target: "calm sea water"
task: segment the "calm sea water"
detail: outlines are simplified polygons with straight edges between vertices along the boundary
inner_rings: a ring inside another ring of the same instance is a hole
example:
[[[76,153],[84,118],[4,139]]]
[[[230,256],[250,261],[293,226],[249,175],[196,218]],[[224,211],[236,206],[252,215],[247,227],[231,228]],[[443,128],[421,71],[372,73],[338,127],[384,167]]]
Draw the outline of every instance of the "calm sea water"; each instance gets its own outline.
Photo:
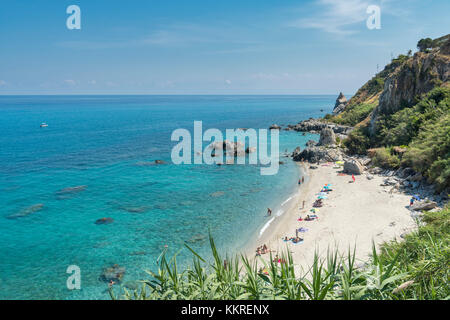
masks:
[[[209,245],[207,237],[209,230],[221,249],[230,252],[243,247],[250,238],[256,236],[267,222],[266,207],[279,209],[281,203],[297,188],[298,168],[286,157],[277,175],[261,176],[259,166],[251,165],[218,166],[198,165],[175,165],[170,162],[170,152],[175,143],[170,140],[171,132],[178,127],[192,131],[194,119],[203,121],[203,128],[217,128],[223,131],[227,128],[268,128],[272,123],[287,124],[322,115],[321,108],[330,113],[335,96],[30,96],[22,97],[2,96],[0,103],[0,299],[108,299],[107,284],[99,279],[104,268],[116,264],[127,268],[122,285],[133,288],[135,280],[146,278],[145,269],[154,269],[156,259],[167,244],[170,254],[179,252],[180,263],[189,261],[190,253],[182,247],[185,242],[207,257]],[[282,131],[280,135],[280,151],[291,150],[318,136]],[[66,286],[68,265],[77,265],[81,268],[82,290],[69,291]],[[152,166],[138,165],[158,159],[168,161],[168,165]],[[110,216],[115,222],[105,225],[96,225],[95,220]],[[80,192],[58,193],[62,189],[86,185]],[[47,122],[50,127],[40,128],[40,122]]]

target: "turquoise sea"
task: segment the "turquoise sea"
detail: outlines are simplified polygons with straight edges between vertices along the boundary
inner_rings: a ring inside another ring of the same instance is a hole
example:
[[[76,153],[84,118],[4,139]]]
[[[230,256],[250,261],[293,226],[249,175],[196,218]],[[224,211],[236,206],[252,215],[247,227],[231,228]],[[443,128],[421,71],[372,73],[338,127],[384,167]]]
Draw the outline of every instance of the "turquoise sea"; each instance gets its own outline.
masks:
[[[272,124],[286,125],[330,112],[336,96],[0,96],[0,299],[108,299],[107,283],[99,279],[103,269],[114,264],[127,268],[122,284],[132,289],[136,280],[146,278],[145,269],[154,269],[156,259],[167,244],[170,255],[179,251],[180,264],[190,260],[190,254],[182,245],[186,243],[207,257],[209,253],[208,230],[212,233],[220,249],[231,253],[241,248],[253,237],[257,236],[267,221],[266,207],[281,210],[280,204],[294,192],[300,172],[289,158],[280,158],[285,162],[275,176],[261,176],[259,165],[174,165],[170,160],[171,149],[177,143],[170,140],[172,131],[178,128],[193,129],[194,120],[203,120],[203,129],[216,128],[224,131],[228,128],[267,128]],[[314,135],[280,131],[280,153],[304,146],[307,140],[319,138]],[[81,270],[81,290],[69,291],[66,286],[68,265],[78,265]],[[100,225],[94,223],[102,217],[113,218],[113,223]],[[156,159],[165,160],[167,165],[147,165]],[[46,122],[48,127],[40,128],[41,122]]]

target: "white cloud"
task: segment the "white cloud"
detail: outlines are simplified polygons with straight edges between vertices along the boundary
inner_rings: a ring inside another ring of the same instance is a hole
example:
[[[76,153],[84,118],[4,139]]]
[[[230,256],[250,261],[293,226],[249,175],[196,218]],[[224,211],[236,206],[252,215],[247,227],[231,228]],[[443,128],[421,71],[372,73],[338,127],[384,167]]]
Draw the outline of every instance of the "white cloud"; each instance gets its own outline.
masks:
[[[90,80],[89,79],[88,84],[93,85],[95,85],[97,83],[96,80]]]
[[[229,85],[233,82],[230,80],[225,80],[225,83]]]
[[[66,79],[68,80],[64,80],[64,83],[68,85],[72,86],[76,85],[76,81],[71,79]]]
[[[0,80],[0,86],[4,86],[8,83],[6,81],[2,80]]]
[[[309,28],[322,30],[322,31],[335,34],[344,35],[352,34],[356,32],[352,27],[361,22],[360,28],[365,28],[366,26],[362,22],[366,20],[368,16],[366,12],[368,6],[372,4],[371,2],[363,0],[317,0],[315,4],[320,7],[317,15],[307,18],[300,19],[290,24],[292,26],[302,28]]]

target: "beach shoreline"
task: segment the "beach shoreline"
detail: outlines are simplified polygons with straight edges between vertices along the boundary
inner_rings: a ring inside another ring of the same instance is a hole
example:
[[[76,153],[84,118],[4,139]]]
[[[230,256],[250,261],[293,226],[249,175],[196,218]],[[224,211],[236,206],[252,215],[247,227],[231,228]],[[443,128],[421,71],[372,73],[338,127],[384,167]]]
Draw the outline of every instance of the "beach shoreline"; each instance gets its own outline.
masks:
[[[340,254],[347,254],[348,250],[355,251],[357,261],[366,262],[372,251],[372,240],[378,247],[383,243],[395,240],[401,241],[403,234],[411,232],[417,228],[417,224],[408,207],[410,195],[400,192],[392,193],[389,187],[381,186],[384,177],[380,175],[371,175],[371,179],[367,178],[367,173],[355,176],[356,182],[350,183],[352,175],[337,175],[341,170],[332,163],[321,164],[315,169],[310,169],[308,163],[297,163],[305,178],[305,183],[298,187],[289,206],[283,215],[274,219],[261,235],[256,235],[243,250],[243,254],[250,258],[255,258],[256,248],[265,244],[271,250],[273,255],[289,250],[292,254],[294,261],[301,269],[306,270],[312,265],[316,251],[322,259],[326,257],[328,249],[337,249]],[[325,184],[331,184],[332,191],[328,193],[328,198],[324,200],[324,204],[317,212],[318,219],[313,221],[298,221],[300,215],[303,219],[308,214],[312,214],[310,210],[319,193]],[[299,237],[304,238],[302,242],[295,244],[291,241],[286,242],[281,239],[285,237],[295,237],[295,229],[306,228],[307,232],[299,232]],[[264,261],[269,261],[269,253],[260,256]],[[301,208],[305,200],[305,209]]]

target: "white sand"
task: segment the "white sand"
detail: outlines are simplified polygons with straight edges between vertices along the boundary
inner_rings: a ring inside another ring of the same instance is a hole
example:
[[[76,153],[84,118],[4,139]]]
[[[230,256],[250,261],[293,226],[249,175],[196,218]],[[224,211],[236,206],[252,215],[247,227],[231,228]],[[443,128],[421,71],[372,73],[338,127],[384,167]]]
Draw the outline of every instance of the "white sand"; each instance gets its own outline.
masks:
[[[255,256],[256,247],[265,244],[272,250],[279,251],[286,251],[286,245],[293,254],[294,262],[305,269],[313,263],[314,253],[317,249],[322,258],[326,257],[327,248],[338,248],[341,253],[346,253],[350,245],[352,251],[356,244],[356,254],[357,260],[366,261],[372,249],[372,240],[378,245],[384,242],[395,239],[400,240],[401,233],[410,232],[417,226],[408,209],[410,196],[402,193],[389,193],[390,187],[384,187],[380,186],[384,178],[375,174],[373,180],[368,180],[366,175],[355,176],[357,182],[349,183],[351,176],[338,176],[339,169],[322,165],[317,169],[307,169],[307,180],[299,189],[286,213],[275,219],[259,238],[254,241],[244,252],[249,256]],[[316,215],[320,218],[314,221],[296,221],[300,217],[305,218],[311,208],[323,186],[328,183],[333,191],[328,193],[328,199],[323,200],[324,204]],[[308,228],[307,232],[299,232],[299,237],[304,238],[303,242],[297,244],[281,241],[285,237],[295,237],[295,230],[301,227]],[[303,200],[306,200],[305,209],[301,210]],[[263,258],[270,258],[267,253]]]

